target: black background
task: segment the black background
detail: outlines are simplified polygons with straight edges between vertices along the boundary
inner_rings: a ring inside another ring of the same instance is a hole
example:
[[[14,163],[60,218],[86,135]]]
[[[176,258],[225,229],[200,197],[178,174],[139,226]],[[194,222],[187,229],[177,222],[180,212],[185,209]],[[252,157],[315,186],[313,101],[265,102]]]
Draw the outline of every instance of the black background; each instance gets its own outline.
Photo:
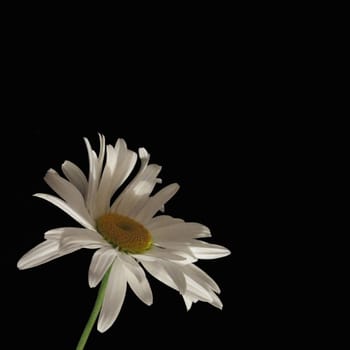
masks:
[[[256,66],[256,53],[249,49],[251,45],[239,30],[233,38],[222,22],[214,28],[209,26],[181,34],[175,31],[161,37],[157,28],[151,36],[139,32],[129,41],[121,35],[115,43],[94,35],[68,36],[58,30],[46,34],[42,27],[30,26],[30,30],[20,30],[9,43],[4,94],[4,124],[2,130],[3,180],[3,255],[6,278],[3,283],[3,300],[7,300],[4,318],[8,320],[4,337],[9,337],[13,348],[20,348],[24,340],[27,348],[44,349],[74,349],[94,303],[97,290],[89,288],[87,278],[92,251],[83,250],[30,270],[18,271],[15,264],[23,254],[42,240],[45,231],[55,227],[79,225],[54,206],[31,195],[37,192],[52,193],[43,180],[46,170],[52,167],[58,171],[65,159],[73,161],[87,172],[88,162],[83,137],[88,137],[94,148],[98,147],[98,132],[103,133],[108,143],[114,143],[118,137],[124,138],[132,151],[144,146],[151,153],[151,161],[163,166],[161,174],[164,185],[174,182],[180,183],[180,191],[166,206],[166,214],[209,225],[213,236],[210,241],[227,247],[233,252],[230,256],[215,260],[201,261],[197,264],[211,275],[222,289],[221,298],[225,307],[221,311],[205,303],[196,303],[188,313],[179,294],[149,276],[155,302],[149,308],[128,291],[119,317],[110,330],[103,334],[93,330],[86,349],[99,349],[129,346],[162,349],[170,345],[186,347],[190,343],[200,347],[246,347],[259,342],[273,331],[268,326],[265,300],[267,272],[256,260],[256,241],[262,238],[257,229],[263,222],[262,207],[268,205],[260,193],[267,190],[264,181],[268,159],[266,147],[271,142],[264,132],[270,127],[269,122],[257,112],[267,102],[259,95],[263,89],[259,75],[264,70]]]

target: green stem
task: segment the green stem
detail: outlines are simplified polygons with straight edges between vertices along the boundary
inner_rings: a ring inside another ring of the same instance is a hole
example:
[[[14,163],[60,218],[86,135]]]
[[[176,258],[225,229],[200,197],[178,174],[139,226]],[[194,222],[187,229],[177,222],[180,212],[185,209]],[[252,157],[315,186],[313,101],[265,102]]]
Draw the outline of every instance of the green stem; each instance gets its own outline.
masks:
[[[110,269],[109,269],[104,276],[101,283],[95,303],[94,307],[87,323],[82,334],[78,344],[76,350],[83,350],[96,320],[101,309],[106,289],[110,271]]]

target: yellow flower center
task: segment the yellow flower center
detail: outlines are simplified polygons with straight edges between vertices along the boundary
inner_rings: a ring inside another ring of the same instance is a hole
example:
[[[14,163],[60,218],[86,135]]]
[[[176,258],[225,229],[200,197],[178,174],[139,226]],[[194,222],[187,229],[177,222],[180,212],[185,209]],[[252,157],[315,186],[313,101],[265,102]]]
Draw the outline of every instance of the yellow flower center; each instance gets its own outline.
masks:
[[[110,243],[121,250],[130,253],[141,253],[150,248],[152,244],[152,237],[148,230],[141,224],[128,217],[117,214],[110,213],[104,215],[97,219],[97,229],[102,236]]]

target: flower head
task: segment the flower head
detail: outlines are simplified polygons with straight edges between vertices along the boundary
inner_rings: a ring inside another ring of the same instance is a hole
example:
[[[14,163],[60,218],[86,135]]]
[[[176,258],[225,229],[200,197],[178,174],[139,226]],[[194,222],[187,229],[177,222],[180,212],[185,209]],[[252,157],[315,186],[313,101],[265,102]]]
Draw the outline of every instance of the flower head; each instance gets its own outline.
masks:
[[[25,254],[18,262],[18,269],[25,269],[40,265],[83,248],[95,249],[89,269],[89,287],[96,287],[109,271],[109,274],[97,327],[100,332],[106,331],[117,318],[124,300],[127,284],[146,305],[152,304],[153,296],[145,271],[181,294],[188,310],[193,302],[202,301],[207,302],[218,308],[222,308],[222,304],[217,294],[221,292],[214,280],[194,264],[199,259],[213,259],[231,254],[226,248],[199,240],[211,236],[209,229],[201,224],[189,222],[166,215],[154,216],[164,208],[165,203],[172,198],[179,188],[178,184],[171,184],[152,195],[155,185],[161,181],[158,177],[161,167],[155,164],[149,164],[150,154],[143,148],[139,148],[140,168],[138,172],[116,199],[112,200],[115,193],[126,180],[134,168],[138,158],[136,153],[128,149],[124,139],[119,139],[114,146],[105,144],[105,137],[99,134],[100,148],[98,155],[93,151],[89,141],[85,139],[89,160],[89,174],[87,178],[79,167],[70,161],[65,161],[62,166],[63,177],[50,168],[44,179],[58,196],[40,193],[34,195],[50,202],[64,211],[79,223],[82,227],[63,227],[50,230],[45,233],[45,240]]]

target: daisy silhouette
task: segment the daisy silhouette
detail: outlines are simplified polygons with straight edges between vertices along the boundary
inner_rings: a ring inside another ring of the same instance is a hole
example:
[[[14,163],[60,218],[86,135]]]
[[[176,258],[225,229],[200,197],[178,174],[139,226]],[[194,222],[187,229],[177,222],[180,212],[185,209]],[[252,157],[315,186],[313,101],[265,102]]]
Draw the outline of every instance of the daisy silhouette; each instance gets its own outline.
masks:
[[[223,257],[231,253],[223,246],[208,243],[200,239],[212,236],[206,226],[165,215],[156,215],[179,189],[179,184],[171,184],[152,194],[156,184],[161,182],[158,176],[162,168],[156,164],[149,164],[150,154],[143,148],[139,148],[138,155],[127,148],[126,142],[119,138],[114,146],[105,144],[105,136],[99,135],[100,148],[98,156],[86,138],[84,139],[87,148],[89,161],[89,173],[87,178],[78,166],[67,160],[62,165],[63,177],[51,168],[44,177],[46,182],[58,196],[40,193],[34,195],[46,200],[64,211],[79,223],[82,227],[65,227],[52,229],[45,233],[45,240],[25,254],[18,262],[18,269],[28,269],[48,262],[83,248],[95,250],[89,269],[88,280],[90,287],[100,286],[95,306],[78,345],[77,349],[83,349],[93,326],[98,316],[97,329],[104,333],[116,320],[123,304],[128,285],[141,301],[148,305],[152,304],[153,296],[145,271],[163,283],[179,292],[189,310],[192,304],[198,301],[206,302],[221,309],[222,304],[218,296],[220,289],[211,277],[194,264],[198,259],[213,259]],[[125,182],[134,168],[139,157],[141,168],[116,199],[112,200],[115,193]]]

